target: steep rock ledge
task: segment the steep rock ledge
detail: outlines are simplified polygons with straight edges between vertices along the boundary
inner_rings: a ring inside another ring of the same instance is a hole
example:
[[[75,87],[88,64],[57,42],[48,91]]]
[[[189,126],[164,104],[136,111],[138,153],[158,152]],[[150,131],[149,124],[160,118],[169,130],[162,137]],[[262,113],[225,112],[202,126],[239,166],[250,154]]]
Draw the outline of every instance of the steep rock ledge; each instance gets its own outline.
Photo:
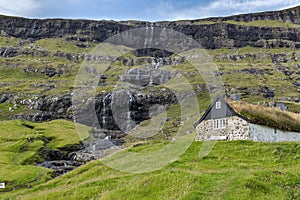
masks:
[[[268,12],[252,14],[241,15],[222,18],[212,18],[200,20],[192,20],[182,24],[175,22],[157,22],[153,23],[140,21],[122,21],[124,22],[106,21],[78,20],[60,19],[29,19],[13,17],[0,16],[0,25],[1,35],[13,36],[18,38],[31,39],[35,40],[45,38],[61,37],[74,35],[81,36],[85,36],[85,39],[101,42],[110,37],[121,32],[135,28],[154,26],[169,28],[183,33],[193,38],[202,44],[202,47],[212,49],[226,47],[230,48],[234,47],[255,46],[260,40],[284,40],[288,41],[297,48],[299,48],[300,32],[299,28],[271,27],[256,27],[237,25],[225,23],[224,21],[229,20],[244,21],[246,22],[254,20],[277,20],[299,24],[300,6],[282,11]],[[200,22],[205,20],[217,22],[213,24],[198,24],[194,22]]]

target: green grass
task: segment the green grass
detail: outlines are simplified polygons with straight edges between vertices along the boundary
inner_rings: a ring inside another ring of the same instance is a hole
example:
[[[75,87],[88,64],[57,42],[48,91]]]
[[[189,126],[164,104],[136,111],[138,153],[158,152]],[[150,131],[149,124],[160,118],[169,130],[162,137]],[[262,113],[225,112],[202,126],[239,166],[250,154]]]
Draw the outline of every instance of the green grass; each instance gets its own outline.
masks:
[[[15,115],[27,113],[28,114],[32,113],[35,111],[26,108],[22,105],[19,105],[15,108],[13,104],[11,103],[1,103],[0,106],[0,120],[4,120],[9,119],[10,116]],[[13,108],[12,109],[10,112],[9,108]]]
[[[120,75],[130,68],[144,67],[145,63],[145,58],[136,57],[128,48],[121,46],[114,47],[109,44],[102,44],[98,47],[94,48],[96,44],[91,43],[91,47],[85,48],[78,47],[75,41],[66,40],[65,38],[53,38],[49,39],[44,39],[36,41],[32,44],[33,49],[39,46],[44,48],[51,55],[46,57],[38,56],[33,57],[23,55],[11,58],[0,58],[0,75],[1,83],[7,83],[8,85],[1,86],[0,94],[7,93],[22,94],[27,95],[38,94],[53,95],[71,92],[74,85],[74,81],[80,66],[85,63],[71,61],[66,58],[62,58],[55,56],[51,56],[58,51],[63,51],[66,53],[81,53],[90,51],[95,52],[100,51],[104,55],[121,56],[125,58],[132,58],[136,60],[135,66],[131,67],[125,66],[117,60],[103,73],[108,75],[106,86],[100,86],[96,88],[96,92],[108,91],[109,92],[114,90]],[[208,69],[212,69],[214,62],[221,72],[229,72],[233,70],[249,69],[249,66],[267,71],[271,71],[274,74],[261,76],[261,75],[256,76],[242,73],[226,74],[222,76],[223,82],[232,88],[241,87],[257,87],[264,85],[272,87],[276,89],[276,98],[287,97],[285,96],[295,97],[299,94],[296,87],[291,84],[298,81],[297,74],[290,76],[285,76],[282,72],[275,69],[270,54],[287,53],[287,57],[291,58],[293,54],[297,54],[297,51],[289,48],[277,48],[269,49],[246,47],[242,48],[207,50],[192,50],[192,53],[200,54],[205,57],[214,56],[221,54],[231,54],[238,55],[262,53],[268,55],[266,58],[247,58],[236,61],[214,59]],[[186,78],[195,90],[198,84],[205,84],[201,75],[195,73],[196,69],[191,65],[186,62],[178,65],[163,67],[162,69],[172,68],[172,70],[183,74]],[[64,74],[60,77],[48,77],[42,74],[32,72],[36,69],[43,70],[47,67],[52,67],[58,69],[63,65]],[[18,39],[2,36],[1,40],[4,46],[16,44]],[[300,71],[293,67],[297,62],[293,61],[288,63],[282,63],[287,67],[289,67],[291,72],[296,72]],[[257,99],[257,95],[250,94],[245,100],[250,101],[262,101],[263,97]],[[28,73],[23,72],[25,67],[29,67],[33,70]],[[53,85],[56,87],[49,90],[47,86]],[[206,64],[200,69],[206,72]],[[27,48],[29,44],[26,44],[23,48]],[[44,84],[39,88],[38,84]],[[201,62],[206,59],[200,59]],[[173,85],[179,89],[179,86]]]
[[[299,171],[300,147],[299,143],[259,143],[247,141],[226,141],[222,142],[217,142],[212,151],[205,158],[199,158],[198,154],[203,142],[193,142],[189,149],[175,162],[162,169],[151,172],[136,174],[114,170],[97,161],[91,162],[67,174],[36,186],[30,189],[26,189],[2,194],[3,198],[42,199],[59,199],[67,196],[73,199],[276,199],[296,199],[300,198],[299,189],[300,176]],[[129,151],[142,152],[147,152],[147,148],[154,149],[149,145],[145,145],[143,149],[141,146],[134,147]]]
[[[299,28],[299,25],[287,22],[283,22],[278,20],[255,20],[247,22],[241,22],[230,20],[224,22],[226,23],[238,25],[250,26],[265,27],[276,27],[293,28]]]
[[[299,103],[287,102],[283,102],[286,104],[287,108],[290,112],[299,113],[300,113],[300,104]]]
[[[66,147],[77,144],[81,141],[75,129],[75,124],[71,122],[63,120],[55,120],[50,122],[40,123],[35,123],[16,120],[10,121],[0,121],[0,144],[1,142],[0,151],[1,152],[0,159],[0,182],[6,182],[7,186],[5,190],[16,190],[20,188],[27,188],[46,181],[51,178],[52,170],[36,166],[34,164],[43,160],[40,150],[45,149],[52,149],[56,150],[60,148]],[[82,130],[87,132],[89,128],[85,126],[79,125]]]
[[[208,25],[215,24],[215,22],[211,21],[195,21],[194,24],[199,25]]]
[[[237,54],[254,53],[284,53],[297,52],[296,50],[289,48],[259,48],[248,46],[240,48],[222,48],[213,50],[209,50],[207,51],[214,55],[220,54],[224,54],[228,53],[233,54]]]
[[[63,38],[48,38],[46,39],[41,39],[35,42],[34,45],[37,46],[42,47],[49,51],[54,51],[52,52],[61,51],[66,53],[70,53],[74,54],[79,53],[90,52],[96,45],[95,43],[87,42],[86,43],[92,46],[88,48],[83,48],[76,46],[73,42],[67,41]]]
[[[15,47],[13,46],[18,46],[18,43],[19,39],[14,37],[0,36],[0,46],[5,46],[3,47],[7,46],[11,46]]]
[[[187,24],[203,25],[209,25],[214,24],[217,22],[209,21],[202,20],[198,21],[184,20],[180,20],[176,21],[176,24],[179,25],[184,24],[182,25]]]
[[[277,20],[255,20],[247,22],[230,20],[228,20],[223,22],[230,24],[247,26],[264,27],[274,27],[293,28],[298,28],[300,27],[298,24],[294,24],[289,22],[285,22]],[[181,24],[186,24],[205,25],[209,25],[218,23],[220,22],[206,21],[205,20],[203,21],[201,20],[199,21],[183,20],[179,20],[175,22],[180,25]]]

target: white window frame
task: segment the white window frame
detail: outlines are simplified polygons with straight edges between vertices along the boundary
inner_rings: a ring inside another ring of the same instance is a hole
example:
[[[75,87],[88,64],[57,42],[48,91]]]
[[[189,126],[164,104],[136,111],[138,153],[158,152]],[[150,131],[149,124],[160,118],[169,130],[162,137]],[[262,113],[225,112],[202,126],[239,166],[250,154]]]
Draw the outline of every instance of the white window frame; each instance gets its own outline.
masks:
[[[215,106],[216,104],[216,109],[220,109],[221,107],[221,102],[220,101],[216,102]]]
[[[223,119],[214,119],[213,122],[213,129],[225,129],[226,127],[226,118],[221,118]]]

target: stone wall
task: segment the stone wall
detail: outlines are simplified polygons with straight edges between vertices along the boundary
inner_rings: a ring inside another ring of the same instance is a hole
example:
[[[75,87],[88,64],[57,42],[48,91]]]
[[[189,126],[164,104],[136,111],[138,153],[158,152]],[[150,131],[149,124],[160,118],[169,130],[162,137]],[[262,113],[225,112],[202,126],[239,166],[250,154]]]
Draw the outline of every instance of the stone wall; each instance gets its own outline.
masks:
[[[210,140],[222,139],[231,140],[249,140],[250,138],[249,127],[249,123],[243,119],[240,118],[236,116],[232,116],[234,117],[227,117],[226,120],[226,128],[222,129],[213,129],[213,120],[209,120],[203,121],[196,127],[196,136],[195,140],[197,141]]]
[[[262,142],[274,142],[293,141],[300,141],[300,133],[296,132],[289,132],[285,131],[277,130],[273,128],[259,125],[255,124],[251,124],[249,125],[250,129],[250,140]]]

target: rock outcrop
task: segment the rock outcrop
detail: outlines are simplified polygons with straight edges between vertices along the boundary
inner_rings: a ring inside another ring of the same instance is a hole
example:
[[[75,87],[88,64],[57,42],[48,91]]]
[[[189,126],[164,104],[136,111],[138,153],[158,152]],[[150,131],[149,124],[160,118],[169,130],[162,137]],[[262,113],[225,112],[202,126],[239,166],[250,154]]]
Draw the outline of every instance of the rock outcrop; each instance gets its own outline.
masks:
[[[231,24],[224,22],[228,20],[242,21],[246,22],[254,20],[277,20],[296,24],[300,24],[300,7],[296,7],[287,10],[261,13],[240,15],[222,18],[212,18],[200,20],[192,20],[184,23],[172,22],[157,22],[153,23],[140,21],[123,21],[119,22],[113,21],[70,20],[66,19],[29,19],[13,17],[0,16],[0,26],[1,34],[20,38],[37,40],[37,39],[68,36],[71,41],[73,35],[75,40],[94,40],[101,42],[109,37],[124,31],[136,28],[155,26],[169,28],[183,33],[192,37],[200,43],[203,47],[212,49],[225,47],[232,48],[230,47],[260,46],[273,40],[278,41],[286,41],[282,44],[274,44],[276,45],[293,46],[299,48],[299,44],[300,32],[299,28],[271,27],[255,27]],[[204,24],[198,23],[205,20],[216,22],[213,24]],[[15,49],[10,49],[10,55],[14,53]]]

